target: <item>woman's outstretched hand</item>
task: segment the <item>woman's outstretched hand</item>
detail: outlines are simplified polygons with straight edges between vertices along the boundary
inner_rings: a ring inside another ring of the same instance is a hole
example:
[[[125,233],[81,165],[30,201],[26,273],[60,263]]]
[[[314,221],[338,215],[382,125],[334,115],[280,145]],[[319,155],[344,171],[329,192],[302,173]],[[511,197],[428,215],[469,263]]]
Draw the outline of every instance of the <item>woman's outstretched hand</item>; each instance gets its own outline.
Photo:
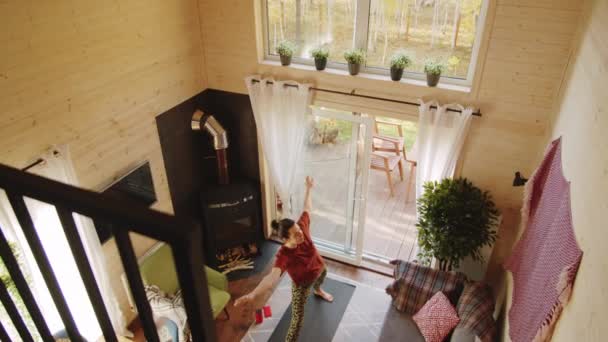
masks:
[[[243,316],[249,317],[253,317],[253,313],[256,308],[254,308],[254,298],[253,294],[250,293],[239,298],[234,302],[234,306],[242,309]]]
[[[314,179],[312,177],[308,176],[307,176],[305,180],[306,187],[309,189],[313,188],[314,186]]]

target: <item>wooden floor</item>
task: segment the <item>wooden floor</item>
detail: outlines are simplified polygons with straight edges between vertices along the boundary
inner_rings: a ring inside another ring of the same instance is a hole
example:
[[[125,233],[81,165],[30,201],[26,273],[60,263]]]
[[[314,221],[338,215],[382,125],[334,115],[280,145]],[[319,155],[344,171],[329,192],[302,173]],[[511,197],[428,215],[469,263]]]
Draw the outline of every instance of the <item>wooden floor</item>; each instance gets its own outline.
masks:
[[[357,168],[357,175],[355,179],[349,179],[351,159],[353,155],[351,152],[352,146],[345,144],[308,146],[305,149],[305,166],[299,170],[298,179],[309,175],[315,178],[316,184],[313,195],[313,208],[311,229],[313,236],[342,246],[347,241],[348,217],[359,210],[360,201],[355,201],[354,212],[352,202],[349,202],[349,182],[354,182],[361,192],[365,192],[361,184],[361,175],[365,172],[369,172],[368,177],[367,201],[364,243],[364,252],[374,254],[389,259],[397,259],[412,260],[415,256],[414,247],[416,243],[415,214],[415,179],[413,179],[409,201],[406,201],[407,185],[410,175],[409,164],[404,164],[404,181],[400,180],[398,169],[393,171],[394,196],[390,196],[386,174],[382,171],[370,169],[366,166]],[[293,205],[296,212],[301,209],[304,190],[303,185],[298,183]],[[357,220],[355,220],[355,233],[351,241],[356,241]]]
[[[233,299],[226,305],[230,315],[230,320],[226,320],[222,314],[216,321],[216,329],[218,341],[223,342],[230,342],[241,341],[254,320],[253,315],[233,306],[234,300],[254,289],[261,280],[270,270],[273,263],[269,263],[267,270],[255,276],[248,278],[230,282],[228,287]],[[328,268],[328,272],[374,287],[384,290],[390,283],[392,279],[387,276],[330,260],[324,259]]]

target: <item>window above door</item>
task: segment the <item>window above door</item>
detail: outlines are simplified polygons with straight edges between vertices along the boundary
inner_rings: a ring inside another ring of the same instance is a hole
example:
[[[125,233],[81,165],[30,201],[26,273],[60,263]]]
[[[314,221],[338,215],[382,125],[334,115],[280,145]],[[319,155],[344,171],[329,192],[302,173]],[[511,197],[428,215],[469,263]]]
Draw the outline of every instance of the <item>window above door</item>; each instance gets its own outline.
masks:
[[[404,78],[415,79],[424,79],[424,63],[429,60],[440,61],[447,66],[442,75],[442,83],[471,86],[485,19],[485,14],[489,0],[263,0],[265,59],[277,60],[276,46],[283,41],[290,41],[296,45],[293,62],[298,64],[313,65],[311,50],[322,46],[329,50],[328,69],[347,69],[343,56],[346,50],[356,48],[364,51],[367,57],[362,73],[388,75],[392,55],[398,52],[405,52],[413,61],[405,70]]]

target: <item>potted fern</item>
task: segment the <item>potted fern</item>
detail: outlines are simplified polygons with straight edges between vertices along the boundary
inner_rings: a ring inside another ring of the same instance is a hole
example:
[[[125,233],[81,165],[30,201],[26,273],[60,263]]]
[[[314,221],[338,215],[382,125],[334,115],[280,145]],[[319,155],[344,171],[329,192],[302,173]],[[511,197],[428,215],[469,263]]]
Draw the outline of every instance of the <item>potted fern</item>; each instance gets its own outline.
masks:
[[[316,69],[320,71],[324,70],[326,67],[329,54],[329,50],[327,48],[323,47],[317,47],[311,51],[311,55],[314,59]]]
[[[427,84],[430,87],[435,87],[438,83],[442,73],[445,68],[445,65],[438,61],[430,60],[425,63],[424,71],[426,72]]]
[[[281,63],[284,67],[290,65],[292,57],[295,51],[296,47],[292,42],[286,41],[282,41],[277,45],[276,50],[280,57]]]
[[[458,267],[462,259],[469,256],[476,261],[483,261],[481,251],[484,246],[491,246],[496,240],[497,235],[495,229],[498,219],[499,213],[489,193],[478,188],[465,178],[452,179],[446,178],[441,181],[425,183],[423,195],[417,201],[418,221],[416,225],[418,232],[418,241],[420,248],[418,256],[421,260],[427,263],[433,258],[438,261],[440,270],[451,270]]]
[[[365,60],[365,55],[363,51],[359,49],[350,49],[344,52],[344,57],[348,64],[349,75],[356,75],[359,73],[361,65]]]
[[[403,52],[398,52],[391,57],[390,64],[390,73],[392,81],[400,81],[403,75],[404,69],[411,64],[411,58]]]

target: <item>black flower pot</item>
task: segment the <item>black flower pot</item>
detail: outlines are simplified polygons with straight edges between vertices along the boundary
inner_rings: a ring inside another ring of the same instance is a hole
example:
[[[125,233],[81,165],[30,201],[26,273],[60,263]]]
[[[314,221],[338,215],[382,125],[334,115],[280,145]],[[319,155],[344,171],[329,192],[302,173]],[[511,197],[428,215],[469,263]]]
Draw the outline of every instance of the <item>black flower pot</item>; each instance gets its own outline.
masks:
[[[280,55],[280,59],[281,63],[283,66],[287,66],[290,65],[292,57],[293,56]]]
[[[322,58],[324,59],[314,59],[315,63],[315,66],[317,70],[321,71],[325,69],[327,64],[327,58]]]
[[[348,66],[349,74],[355,76],[353,75],[357,75],[360,71],[360,64],[350,63],[348,63]]]
[[[400,81],[403,75],[404,69],[400,68],[391,67],[390,70],[391,79],[394,81]]]
[[[433,87],[437,86],[438,83],[441,76],[440,74],[433,74],[427,73],[426,76],[427,80],[427,84],[429,87]]]

